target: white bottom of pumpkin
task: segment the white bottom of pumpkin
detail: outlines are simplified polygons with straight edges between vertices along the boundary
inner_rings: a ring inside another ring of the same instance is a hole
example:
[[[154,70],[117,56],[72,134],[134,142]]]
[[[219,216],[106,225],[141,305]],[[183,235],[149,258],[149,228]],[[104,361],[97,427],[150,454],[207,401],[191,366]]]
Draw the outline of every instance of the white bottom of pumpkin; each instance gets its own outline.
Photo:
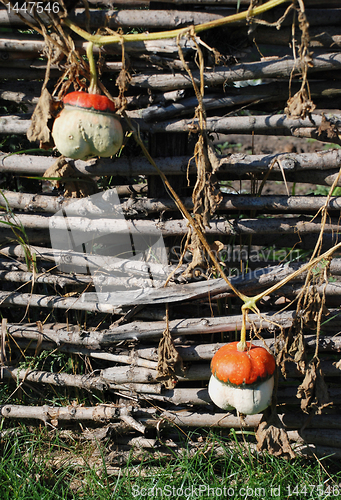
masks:
[[[208,392],[211,399],[219,408],[228,411],[235,409],[243,414],[250,415],[258,413],[266,409],[271,403],[272,396],[274,385],[274,376],[265,381],[251,388],[243,387],[235,387],[224,384],[212,375],[209,382],[208,388]]]
[[[99,113],[88,110],[66,105],[54,122],[52,132],[52,136],[59,152],[68,158],[85,160],[92,157],[109,157],[115,155],[122,145],[123,139],[123,130],[119,121],[115,116],[108,113]]]

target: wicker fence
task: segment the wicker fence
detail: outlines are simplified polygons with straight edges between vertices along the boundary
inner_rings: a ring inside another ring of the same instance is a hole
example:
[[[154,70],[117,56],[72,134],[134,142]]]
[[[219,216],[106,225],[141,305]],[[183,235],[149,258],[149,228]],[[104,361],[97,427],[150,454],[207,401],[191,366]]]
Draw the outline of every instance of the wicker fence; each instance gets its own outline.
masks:
[[[41,420],[55,426],[83,419],[96,426],[111,422],[118,443],[154,447],[170,437],[176,442],[172,429],[206,427],[256,429],[263,415],[242,416],[222,412],[213,405],[207,392],[211,358],[223,343],[238,338],[242,322],[241,301],[216,270],[206,249],[196,243],[190,227],[158,173],[163,172],[186,209],[208,219],[202,228],[210,248],[234,286],[242,293],[253,297],[295,273],[295,277],[258,303],[262,315],[249,314],[250,336],[255,344],[266,345],[276,354],[279,367],[277,398],[278,426],[283,427],[296,452],[341,455],[339,324],[341,257],[337,250],[308,272],[304,263],[337,245],[341,199],[339,192],[341,100],[341,10],[336,2],[304,1],[293,5],[285,2],[253,19],[248,0],[240,0],[242,19],[195,34],[191,29],[178,38],[125,40],[95,49],[103,85],[120,105],[126,141],[119,157],[69,161],[56,165],[57,151],[38,152],[38,142],[29,144],[26,138],[33,111],[38,102],[46,71],[50,72],[47,87],[51,94],[71,61],[55,46],[47,64],[47,40],[33,28],[57,33],[46,12],[36,18],[5,5],[0,10],[0,105],[1,237],[0,264],[2,327],[2,377],[11,384],[57,386],[84,390],[83,394],[101,394],[107,405],[53,407],[9,404],[1,407],[3,417]],[[68,5],[71,25],[61,24],[65,37],[73,40],[75,54],[84,61],[87,42],[74,31],[72,22],[91,33],[102,27],[126,33],[163,32],[221,20],[236,13],[236,0],[184,2],[110,1],[90,2],[90,12],[81,6]],[[167,259],[165,268],[152,258],[147,272],[120,255],[126,247],[119,238],[140,237],[149,249],[155,233],[163,238]],[[73,370],[47,370],[40,353],[57,351],[74,360]],[[199,203],[197,148],[202,136],[202,117],[209,142],[204,144],[208,156]],[[168,331],[178,355],[172,361],[157,347]],[[129,72],[123,98],[116,79],[123,72]],[[255,154],[259,139],[269,137],[269,150]],[[250,150],[239,152],[234,144],[236,133],[240,142],[250,142]],[[72,231],[79,244],[64,246],[67,231]],[[89,236],[99,244],[87,253],[79,242],[89,242]],[[310,144],[310,150],[302,152],[287,145]],[[140,295],[135,291],[150,287],[150,271],[154,275],[151,289]],[[214,196],[217,201],[211,212],[204,207]],[[79,73],[76,85],[84,85],[86,73]],[[56,214],[67,214],[68,228]],[[280,446],[276,453],[291,454]],[[205,92],[198,92],[201,77]],[[274,144],[274,136],[287,137]],[[258,448],[265,447],[258,435]],[[197,66],[201,56],[205,67]]]

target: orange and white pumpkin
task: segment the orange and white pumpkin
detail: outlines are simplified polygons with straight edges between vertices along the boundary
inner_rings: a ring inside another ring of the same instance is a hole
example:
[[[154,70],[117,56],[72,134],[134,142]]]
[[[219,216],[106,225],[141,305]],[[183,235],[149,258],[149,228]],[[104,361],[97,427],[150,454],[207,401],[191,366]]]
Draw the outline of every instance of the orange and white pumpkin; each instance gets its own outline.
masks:
[[[245,351],[239,351],[237,348],[238,342],[232,342],[224,346],[217,351],[212,359],[211,366],[212,375],[209,382],[208,391],[211,399],[219,408],[229,411],[235,409],[244,414],[255,414],[261,412],[271,404],[272,395],[274,386],[274,375],[276,367],[274,356],[264,348],[248,344]]]

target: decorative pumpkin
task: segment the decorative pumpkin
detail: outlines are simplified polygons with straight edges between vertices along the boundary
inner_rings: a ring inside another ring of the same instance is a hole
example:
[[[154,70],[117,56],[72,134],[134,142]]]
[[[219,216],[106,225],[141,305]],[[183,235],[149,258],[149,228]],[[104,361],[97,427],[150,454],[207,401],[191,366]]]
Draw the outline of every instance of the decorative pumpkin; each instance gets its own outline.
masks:
[[[121,147],[123,140],[123,132],[121,124],[115,115],[115,104],[105,96],[96,94],[91,94],[84,92],[73,92],[66,95],[63,100],[64,108],[57,117],[53,125],[52,134],[55,144],[60,153],[67,157],[75,159],[85,159],[96,156],[105,157],[109,157],[115,154]]]
[[[250,415],[258,413],[262,411],[270,405],[274,386],[274,376],[276,365],[274,357],[265,348],[252,345],[247,342],[245,351],[237,350],[238,342],[232,342],[224,346],[217,351],[212,359],[211,366],[212,375],[209,382],[208,391],[211,399],[217,406],[225,410],[230,411],[235,408],[241,413]]]

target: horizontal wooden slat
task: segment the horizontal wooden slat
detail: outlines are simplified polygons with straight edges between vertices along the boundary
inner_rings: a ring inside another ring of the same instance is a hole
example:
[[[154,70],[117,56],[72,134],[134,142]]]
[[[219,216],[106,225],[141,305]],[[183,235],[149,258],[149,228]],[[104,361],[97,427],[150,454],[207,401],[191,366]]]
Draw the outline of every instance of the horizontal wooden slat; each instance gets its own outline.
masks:
[[[3,190],[0,194],[0,204],[8,204],[12,210],[25,210],[25,212],[32,212],[55,213],[63,208],[67,210],[69,216],[83,215],[81,216],[97,215],[108,216],[114,208],[132,217],[148,213],[177,211],[177,206],[171,199],[143,198],[137,198],[122,199],[119,206],[113,205],[107,192],[101,199],[103,206],[99,207],[91,202],[91,197],[83,200],[75,200],[71,198],[64,198],[60,196],[20,193]],[[311,212],[315,213],[326,205],[329,211],[341,211],[341,197],[334,196],[329,199],[324,196],[300,196],[268,195],[258,196],[233,194],[229,195],[224,194],[222,200],[217,207],[217,211],[249,211],[254,210],[265,213],[292,213],[301,214]],[[193,209],[192,197],[181,198],[186,208]],[[136,184],[136,193],[139,188]]]

